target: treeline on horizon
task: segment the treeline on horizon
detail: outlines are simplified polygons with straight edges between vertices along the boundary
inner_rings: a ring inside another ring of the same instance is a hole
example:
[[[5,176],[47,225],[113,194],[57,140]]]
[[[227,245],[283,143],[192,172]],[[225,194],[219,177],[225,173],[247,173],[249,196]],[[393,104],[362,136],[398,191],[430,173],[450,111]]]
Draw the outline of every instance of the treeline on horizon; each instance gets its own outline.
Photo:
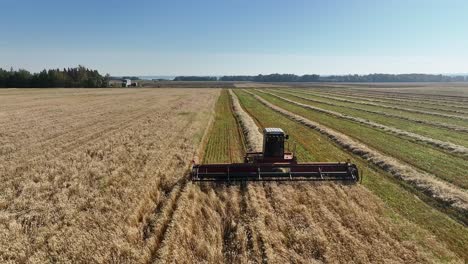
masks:
[[[72,88],[70,87],[79,88],[101,88],[108,87],[109,83],[109,75],[102,76],[97,70],[92,70],[80,65],[80,66],[73,68],[64,68],[63,70],[57,69],[44,70],[38,73],[32,73],[23,69],[15,70],[11,69],[8,71],[0,68],[0,88],[47,88],[51,87],[53,88],[57,87]]]
[[[216,77],[206,76],[179,76],[174,78],[174,81],[241,81],[264,82],[461,82],[468,81],[468,78],[464,76],[453,76],[429,74],[379,74],[357,75],[358,74],[350,75],[341,75],[321,76],[316,74],[304,75],[301,76],[293,74],[272,74],[264,75],[260,74],[255,76],[244,75]]]

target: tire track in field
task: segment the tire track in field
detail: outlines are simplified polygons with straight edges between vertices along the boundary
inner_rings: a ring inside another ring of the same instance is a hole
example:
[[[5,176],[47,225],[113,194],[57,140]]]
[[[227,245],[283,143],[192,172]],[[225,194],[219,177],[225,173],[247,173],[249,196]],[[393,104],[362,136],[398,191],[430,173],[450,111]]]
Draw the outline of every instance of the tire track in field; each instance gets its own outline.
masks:
[[[240,126],[244,132],[245,140],[246,145],[250,152],[262,152],[262,147],[263,135],[259,131],[258,127],[252,116],[245,111],[240,104],[239,100],[230,88],[229,91],[232,101],[234,114],[239,119]],[[259,235],[258,241],[260,242],[259,247],[261,258],[263,263],[268,262],[269,257],[267,251],[269,250],[265,241],[265,234],[261,230],[263,229],[257,224],[253,224],[256,227],[257,232]],[[247,232],[253,235],[254,233],[250,226],[252,225],[250,218],[248,222],[244,222],[245,226],[249,229]],[[246,201],[245,195],[245,191],[242,192],[243,200],[246,204],[241,206],[248,212],[248,205],[245,201]],[[248,199],[253,202],[254,207],[258,206],[256,200]],[[248,188],[248,192],[250,195],[251,188]],[[254,245],[252,242],[250,247]],[[247,219],[243,219],[244,221]]]
[[[183,194],[187,192],[189,181],[189,170],[186,170],[182,177],[173,185],[169,187],[165,194],[168,198],[152,206],[156,208],[155,209],[150,219],[142,228],[146,234],[143,239],[145,243],[145,247],[150,251],[147,263],[153,263],[156,261],[158,254],[163,242],[166,238],[169,227],[174,220],[174,216],[179,206]],[[182,164],[175,164],[169,163],[161,170],[168,174],[175,174],[176,169],[173,169],[174,173],[171,172],[170,168],[176,168]]]
[[[103,135],[109,135],[115,133],[118,131],[123,131],[133,126],[141,121],[142,117],[146,117],[150,113],[154,111],[154,109],[151,109],[137,115],[132,115],[127,119],[122,122],[116,124],[117,129],[112,129],[108,131],[104,131],[104,133],[94,139],[84,140],[84,145],[76,142],[71,145],[79,146],[78,149],[83,148],[102,138]],[[74,147],[70,149],[64,149],[60,155],[54,158],[57,159],[71,151],[76,150],[76,148]],[[166,110],[169,112],[163,113],[168,115],[179,108],[181,107],[177,105]],[[55,229],[56,232],[58,232],[64,227],[64,223],[59,223]],[[189,127],[191,121],[187,121],[188,125],[185,127]],[[181,133],[177,134],[171,133],[171,135],[180,135]],[[179,131],[186,131],[185,128]],[[175,143],[174,142],[169,140],[169,142]],[[36,251],[41,249],[37,248]],[[183,145],[186,142],[182,142]],[[171,167],[177,167],[176,165]],[[190,99],[186,99],[187,101]],[[183,103],[180,105],[184,105]]]
[[[240,216],[237,220],[239,221],[238,225],[245,230],[247,241],[246,249],[249,257],[253,258],[258,262],[265,262],[267,258],[266,259],[265,245],[263,241],[264,240],[258,230],[254,231],[251,226],[255,226],[252,220],[252,216],[250,207],[248,201],[252,201],[249,197],[249,190],[248,183],[244,182],[240,182],[239,190],[241,197],[238,205],[240,209]],[[237,124],[236,129],[241,136],[242,142],[245,148],[252,152],[261,151],[262,148],[260,139],[264,137],[262,135],[258,130],[256,123],[252,120],[251,116],[246,113],[241,106],[236,95],[229,88],[229,93],[231,105],[231,112],[235,119]],[[258,250],[260,254],[257,256]],[[256,238],[258,234],[260,237]]]
[[[294,101],[289,99],[269,92],[261,91],[263,93],[268,94],[275,97],[290,103],[309,109],[319,112],[331,115],[339,118],[344,119],[367,125],[371,127],[375,128],[400,136],[404,136],[410,138],[415,141],[428,144],[436,148],[443,150],[452,154],[460,154],[464,156],[468,156],[468,148],[455,144],[431,138],[414,133],[395,128],[371,121],[366,120],[361,118],[352,116],[329,110],[327,110],[313,106]]]
[[[252,216],[249,210],[249,203],[247,183],[243,182],[240,187],[241,198],[239,202],[240,210],[240,224],[245,228],[247,239],[247,252],[250,259],[255,259],[258,263],[267,258],[266,257],[265,250],[262,242],[260,242],[260,245],[255,245],[257,240],[255,237],[256,234],[253,232],[252,227],[254,225],[252,222]],[[256,254],[256,251],[260,251],[261,254],[259,255]],[[257,247],[260,247],[260,250],[256,250]]]
[[[145,247],[149,249],[150,254],[148,259],[148,263],[153,263],[156,259],[163,242],[166,238],[169,227],[174,220],[174,216],[179,205],[183,193],[187,191],[187,187],[189,182],[188,177],[189,173],[187,171],[184,176],[171,187],[167,199],[155,205],[156,209],[151,219],[147,224],[143,226],[143,230],[147,230],[144,239],[145,243]],[[170,163],[166,168],[170,167]],[[152,239],[151,242],[147,240]]]
[[[229,249],[234,251],[236,256],[246,254],[248,260],[254,260],[258,263],[260,263],[264,260],[266,260],[265,247],[262,239],[258,239],[252,229],[253,222],[252,221],[252,215],[249,207],[248,186],[248,182],[241,182],[237,191],[240,193],[240,199],[238,199],[239,215],[236,216],[238,222],[236,225],[236,232],[240,232],[244,231],[246,239],[245,252],[242,251],[238,248]],[[248,148],[241,124],[240,116],[235,113],[235,109],[239,109],[240,105],[237,104],[234,108],[234,100],[230,92],[230,111],[236,121],[236,130],[239,135],[244,153],[247,147]],[[227,254],[226,263],[231,263],[238,259],[232,257],[232,251]],[[222,246],[230,248],[230,244],[235,241],[235,237],[230,236],[228,241]],[[256,253],[260,251],[260,255]],[[230,162],[233,162],[232,157]]]
[[[430,109],[456,112],[460,110],[451,110],[446,108],[456,108],[468,110],[468,107],[466,106],[450,104],[449,105],[430,101],[428,102],[423,102],[415,100],[406,99],[395,97],[383,97],[379,95],[374,95],[374,96],[367,94],[361,93],[349,93],[337,91],[318,91],[322,94],[332,95],[339,96],[347,98],[365,100],[363,101],[386,103],[399,102],[403,105],[414,104],[424,104],[424,107],[420,106],[418,107],[428,108],[426,105],[430,105],[435,108],[429,108]],[[464,111],[460,111],[459,113],[468,114],[468,112]],[[444,108],[437,108],[437,106],[442,107],[446,107]],[[356,94],[360,94],[357,97]]]
[[[275,92],[280,92],[305,100],[309,101],[338,107],[342,107],[374,114],[400,119],[422,124],[429,125],[434,127],[446,129],[455,131],[460,132],[468,133],[468,128],[444,123],[429,121],[423,119],[419,119],[407,117],[402,115],[397,115],[384,112],[371,110],[363,108],[347,106],[343,106],[329,102],[325,101],[321,101],[309,98],[301,97],[296,94],[302,92],[287,92],[278,90]],[[302,93],[308,95],[310,93]]]
[[[351,103],[366,105],[383,108],[396,110],[409,112],[414,113],[429,115],[442,117],[456,119],[464,120],[468,120],[468,117],[456,115],[446,114],[436,112],[419,110],[416,109],[404,108],[392,106],[362,101],[356,101],[339,98],[338,98],[331,96],[321,95],[317,95],[317,96],[325,98],[344,102]],[[314,95],[316,94],[311,94]]]
[[[167,179],[165,175],[177,174],[176,172],[182,160],[174,159],[174,155],[165,155],[165,158],[159,161],[157,169],[159,173],[158,181],[156,185],[151,188],[157,191],[161,190],[163,199],[158,201],[151,205],[155,210],[151,210],[152,217],[142,225],[141,229],[145,243],[152,243],[150,249],[157,248],[163,239],[163,235],[167,230],[168,225],[176,208],[181,195],[188,182],[188,177],[180,177],[175,183],[171,184],[169,179]],[[184,146],[185,142],[177,142],[176,139],[180,138],[185,131],[192,125],[189,119],[183,128],[176,133],[170,133],[169,137],[165,137],[165,141],[169,144],[161,147],[168,150],[175,149],[181,149],[180,146]],[[139,224],[148,217],[144,213],[137,216],[141,219],[138,223]],[[143,204],[135,211],[139,212],[143,211],[143,207],[147,207],[147,204]],[[149,242],[147,241],[153,238],[153,241]],[[174,109],[179,108],[179,106],[175,106]]]
[[[149,243],[145,241],[145,247],[149,249],[149,256],[146,263],[154,263],[161,255],[161,251],[164,242],[167,238],[169,230],[174,221],[175,215],[180,207],[181,199],[185,199],[182,196],[187,193],[189,184],[188,174],[190,173],[188,169],[184,176],[176,184],[174,188],[171,188],[170,196],[175,198],[169,200],[169,204],[164,205],[156,204],[155,207],[158,208],[158,207],[162,208],[160,214],[157,210],[153,216],[153,219],[157,222],[155,223],[148,222],[142,229],[151,228],[151,232],[153,240]],[[209,120],[199,145],[193,154],[194,160],[201,160],[201,156],[206,145],[208,135],[214,121],[214,113],[212,113]],[[193,125],[191,121],[189,121],[184,129],[180,130],[179,134],[181,134]],[[163,171],[167,171],[167,169],[177,167],[173,165],[169,164]],[[161,220],[161,215],[166,217]],[[167,159],[171,159],[173,157],[167,157]]]
[[[451,207],[465,215],[468,213],[468,196],[467,192],[428,173],[418,171],[414,167],[392,157],[383,154],[375,150],[370,148],[366,145],[332,129],[281,108],[250,92],[246,91],[266,106],[283,115],[299,123],[318,131],[329,138],[341,147],[362,158],[368,161],[399,179],[406,181],[411,184],[424,193],[444,204]]]
[[[236,186],[236,191],[240,197],[235,201],[239,210],[238,215],[231,215],[228,217],[237,222],[234,229],[231,227],[231,223],[228,223],[227,231],[232,231],[228,234],[223,235],[226,239],[223,240],[223,253],[226,263],[233,263],[237,261],[246,261],[245,257],[249,260],[253,259],[259,264],[263,258],[263,256],[257,254],[259,246],[256,236],[252,229],[252,216],[249,210],[248,201],[248,190],[246,182],[241,182],[240,186]],[[244,136],[243,129],[239,115],[235,114],[235,109],[238,109],[239,105],[234,106],[232,95],[229,93],[229,106],[230,113],[236,121],[236,130],[239,136],[240,141],[244,153],[247,147]],[[231,150],[230,155],[230,162],[235,162],[236,158]],[[245,236],[246,241],[245,245],[240,241],[238,236]],[[231,142],[228,137],[228,142]],[[227,211],[229,214],[229,207]]]

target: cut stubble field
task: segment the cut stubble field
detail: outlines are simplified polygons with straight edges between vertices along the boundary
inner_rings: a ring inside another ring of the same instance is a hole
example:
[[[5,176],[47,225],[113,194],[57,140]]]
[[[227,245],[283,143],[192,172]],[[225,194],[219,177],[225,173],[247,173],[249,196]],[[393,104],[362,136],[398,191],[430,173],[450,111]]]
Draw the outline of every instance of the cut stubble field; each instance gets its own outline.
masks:
[[[444,132],[456,139],[450,142],[462,145],[465,141],[464,131],[446,131],[442,127],[374,113],[361,117],[358,113],[370,113],[353,108],[377,107],[312,96],[309,89],[261,89],[263,93],[244,84],[241,89],[74,89],[0,90],[0,262],[15,262],[180,263],[206,262],[213,263],[423,263],[443,262],[462,263],[467,261],[466,246],[468,242],[466,211],[444,203],[421,190],[415,184],[396,177],[387,167],[366,158],[325,134],[340,133],[364,146],[391,156],[400,165],[411,166],[419,173],[427,173],[431,165],[423,163],[421,159],[435,153],[449,162],[463,166],[464,155],[420,140],[412,140],[408,135],[358,122],[314,110],[294,103],[299,103],[338,112],[405,130],[405,123],[411,124],[412,133],[431,127],[425,138],[444,140]],[[188,172],[192,160],[205,163],[224,162],[241,162],[245,151],[260,151],[262,142],[261,129],[265,127],[282,127],[289,135],[300,161],[351,161],[357,164],[364,176],[362,184],[346,185],[339,183],[268,183],[194,184],[189,181]],[[418,148],[421,153],[410,157],[383,149],[375,139],[385,136],[397,144]],[[450,181],[466,193],[463,172],[446,165],[447,175],[435,171],[433,176],[442,181]],[[425,108],[437,111],[437,104],[446,104],[432,100]],[[444,106],[443,115],[459,114]],[[463,122],[455,118],[451,125],[464,126]],[[320,93],[325,96],[332,96],[321,86]],[[385,108],[375,108],[373,112],[385,112]],[[358,134],[369,132],[366,139]],[[393,92],[392,96],[398,97],[401,93]]]

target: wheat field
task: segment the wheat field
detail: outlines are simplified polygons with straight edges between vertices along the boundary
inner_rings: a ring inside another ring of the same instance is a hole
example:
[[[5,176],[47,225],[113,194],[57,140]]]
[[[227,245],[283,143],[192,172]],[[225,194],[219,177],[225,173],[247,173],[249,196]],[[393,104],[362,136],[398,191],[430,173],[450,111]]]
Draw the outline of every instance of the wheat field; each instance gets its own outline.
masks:
[[[464,100],[443,94],[436,98],[434,87],[425,95],[420,88],[409,93],[406,89],[388,89],[388,95],[377,89],[348,87],[310,87],[252,86],[243,84],[233,90],[210,88],[112,89],[0,89],[0,246],[0,263],[327,263],[463,263],[467,262],[466,166],[467,128]],[[353,161],[365,175],[362,184],[346,185],[335,183],[241,183],[221,184],[189,182],[188,172],[192,162],[240,162],[245,152],[262,148],[261,128],[281,127],[289,133],[300,161]],[[439,159],[460,169],[428,170],[432,165],[425,163],[425,159]],[[408,154],[394,152],[391,143],[411,148]],[[387,108],[396,104],[402,104],[398,109]]]

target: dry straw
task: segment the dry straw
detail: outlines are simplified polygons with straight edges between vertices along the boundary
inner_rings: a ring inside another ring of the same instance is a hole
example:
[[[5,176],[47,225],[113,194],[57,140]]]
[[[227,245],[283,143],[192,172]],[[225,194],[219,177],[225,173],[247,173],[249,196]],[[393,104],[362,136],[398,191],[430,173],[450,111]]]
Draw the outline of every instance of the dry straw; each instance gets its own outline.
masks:
[[[230,89],[229,91],[232,98],[234,112],[238,117],[240,121],[241,126],[246,137],[248,147],[250,152],[262,152],[262,146],[263,136],[260,132],[255,122],[249,114],[247,114],[241,106],[237,97]]]

